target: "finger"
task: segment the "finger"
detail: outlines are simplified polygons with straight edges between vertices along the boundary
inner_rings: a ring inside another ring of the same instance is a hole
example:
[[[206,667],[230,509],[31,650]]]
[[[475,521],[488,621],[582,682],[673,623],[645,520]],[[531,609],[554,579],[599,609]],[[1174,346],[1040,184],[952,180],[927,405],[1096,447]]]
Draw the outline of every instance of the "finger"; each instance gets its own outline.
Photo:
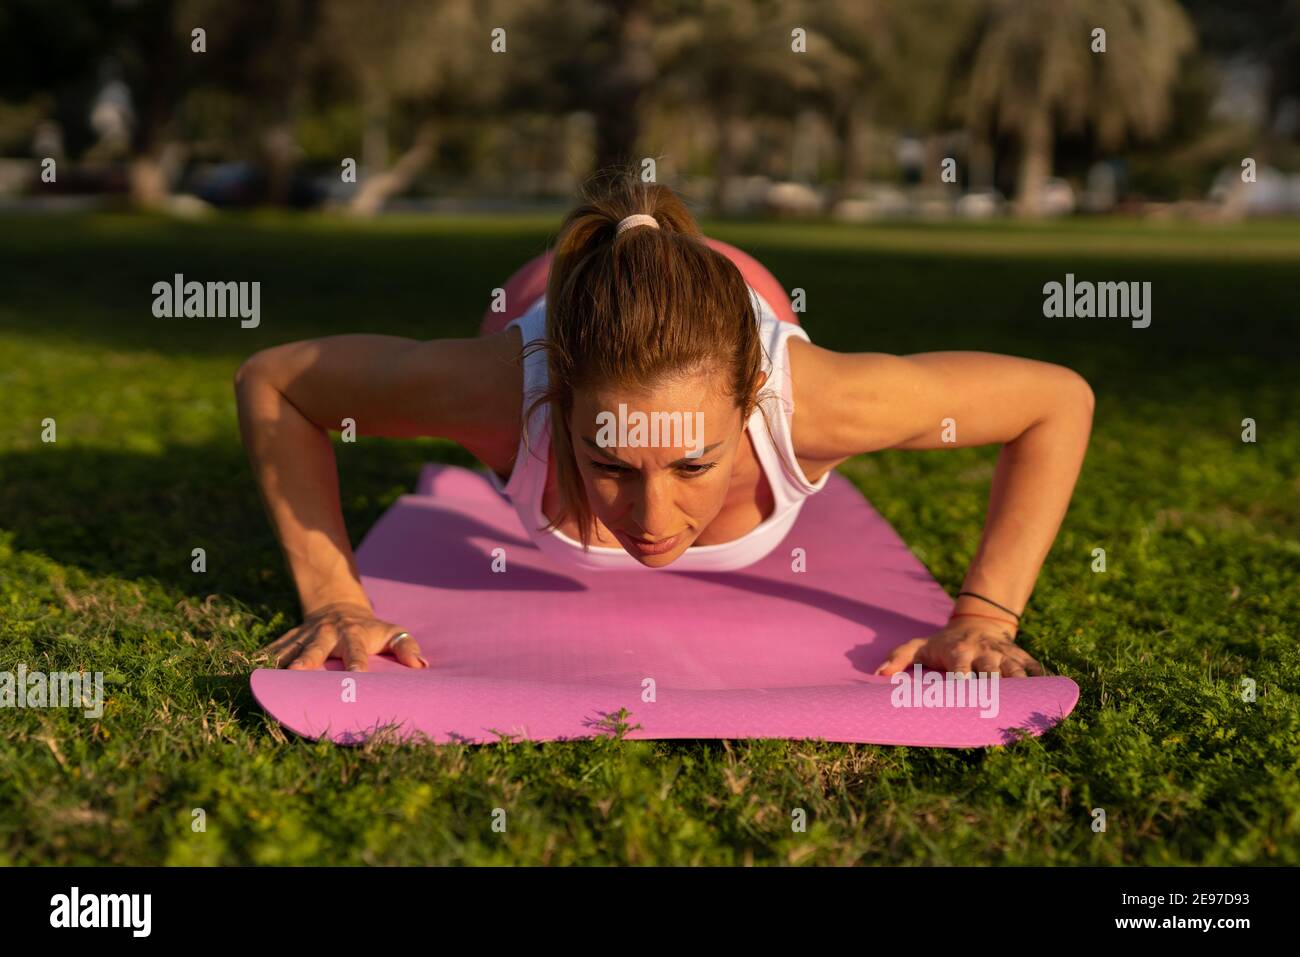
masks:
[[[338,653],[348,671],[367,671],[369,654],[358,628],[346,627],[343,631],[343,640],[335,649]]]
[[[288,654],[295,646],[303,644],[305,636],[304,626],[300,625],[293,628],[275,640],[265,645],[258,650],[258,654],[270,655],[275,658],[278,664],[283,664]]]
[[[303,632],[302,635],[297,636],[291,641],[286,641],[284,645],[279,645],[275,653],[277,667],[284,667],[298,657],[312,640],[312,632]]]
[[[1021,648],[1016,646],[1006,652],[1006,657],[1013,661],[1029,675],[1034,676],[1041,676],[1045,674],[1043,667],[1031,656]]]
[[[973,658],[972,664],[973,670],[979,673],[991,674],[999,671],[1005,661],[1009,660],[1002,654],[991,651],[983,651]]]
[[[316,635],[288,667],[295,670],[307,670],[320,668],[333,649],[338,643],[338,636],[334,627],[329,625],[320,625]]]
[[[974,649],[964,645],[958,645],[945,657],[941,651],[934,662],[922,662],[933,668],[956,673],[969,674],[974,670],[973,665]]]
[[[1025,669],[1013,659],[1009,658],[1004,658],[1002,665],[1002,675],[1009,677],[1027,677]]]
[[[358,638],[349,636],[343,638],[343,644],[338,648],[339,652],[338,657],[343,659],[343,667],[350,671],[367,671],[370,658],[369,652],[365,648],[365,643]]]
[[[310,645],[310,636],[302,636],[292,644],[284,647],[277,656],[277,662],[279,666],[287,666],[299,657],[304,650]]]
[[[428,662],[421,653],[421,649],[416,639],[408,635],[386,647],[395,656],[400,663],[412,668],[429,668]]]
[[[925,638],[917,638],[900,645],[893,650],[882,664],[875,670],[874,674],[884,676],[890,676],[911,666],[915,660],[918,652],[927,643]]]

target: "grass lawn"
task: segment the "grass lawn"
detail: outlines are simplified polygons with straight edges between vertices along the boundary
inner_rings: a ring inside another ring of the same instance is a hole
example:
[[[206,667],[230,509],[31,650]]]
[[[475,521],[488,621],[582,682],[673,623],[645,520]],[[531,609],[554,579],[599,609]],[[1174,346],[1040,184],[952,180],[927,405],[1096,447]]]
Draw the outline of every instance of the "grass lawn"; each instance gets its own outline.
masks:
[[[1300,542],[1297,408],[1300,223],[1221,228],[1100,221],[1036,226],[877,226],[705,223],[706,231],[758,255],[787,287],[806,289],[811,338],[833,349],[895,352],[976,348],[1065,363],[1087,376],[1098,397],[1094,437],[1075,498],[1028,609],[1024,646],[1054,673],[1072,677],[1083,690],[1076,712],[1044,737],[988,750],[957,751],[779,741],[510,743],[488,747],[312,744],[283,732],[257,708],[247,685],[255,650],[297,622],[297,604],[239,443],[230,378],[244,356],[280,341],[361,330],[423,338],[473,334],[492,289],[524,258],[543,250],[557,219],[393,219],[374,224],[262,215],[195,224],[110,215],[0,221],[0,670],[104,671],[108,703],[100,720],[62,709],[0,711],[0,864],[589,863],[1300,864]],[[842,467],[951,593],[978,541],[996,448],[870,454]],[[430,460],[473,461],[447,442],[367,440],[337,446],[346,518],[354,544]],[[154,319],[151,286],[179,272],[192,279],[261,280],[261,327],[242,330],[237,319]],[[1042,285],[1073,272],[1078,279],[1151,281],[1153,324],[1134,330],[1125,319],[1044,319]],[[207,549],[207,574],[190,572],[191,548]],[[494,807],[509,810],[509,833],[492,831]],[[807,810],[808,833],[791,833],[792,809]],[[41,442],[41,421],[56,419],[58,443]],[[1240,440],[1245,417],[1257,421],[1258,442]],[[1106,832],[1092,831],[1092,808],[1106,810]],[[1106,549],[1106,572],[1092,572],[1094,548]],[[205,810],[207,831],[191,830],[193,809]],[[1242,678],[1255,681],[1257,700],[1243,701]]]

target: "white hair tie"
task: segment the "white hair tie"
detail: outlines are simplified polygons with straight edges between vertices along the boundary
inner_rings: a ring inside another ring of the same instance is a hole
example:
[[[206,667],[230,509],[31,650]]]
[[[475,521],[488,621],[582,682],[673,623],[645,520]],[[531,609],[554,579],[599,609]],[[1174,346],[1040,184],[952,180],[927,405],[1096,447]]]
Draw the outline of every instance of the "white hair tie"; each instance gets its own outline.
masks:
[[[649,225],[659,229],[658,221],[651,215],[638,213],[630,215],[626,217],[618,223],[617,228],[616,235],[620,234],[626,229],[641,225]]]

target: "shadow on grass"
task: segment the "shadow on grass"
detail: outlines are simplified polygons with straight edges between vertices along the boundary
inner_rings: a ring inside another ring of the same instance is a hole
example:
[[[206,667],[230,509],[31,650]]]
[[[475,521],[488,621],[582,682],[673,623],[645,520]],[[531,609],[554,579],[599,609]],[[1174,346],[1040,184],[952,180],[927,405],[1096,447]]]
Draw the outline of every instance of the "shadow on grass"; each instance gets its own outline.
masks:
[[[229,441],[197,445],[171,445],[159,455],[53,445],[0,455],[0,527],[11,533],[13,548],[38,554],[91,575],[150,581],[199,600],[213,593],[231,597],[254,609],[297,609],[297,598],[242,447]],[[342,450],[336,446],[345,522],[354,547],[382,513],[399,495],[412,492],[423,462],[436,461],[472,466],[475,460],[456,447],[420,441],[363,440]],[[192,571],[194,548],[206,551],[206,573]]]
[[[252,692],[248,674],[227,675],[195,675],[192,680],[196,695],[202,700],[210,700],[228,709],[239,726],[249,734],[257,734],[263,731],[266,722],[274,720],[261,708]]]
[[[242,357],[280,342],[343,333],[380,333],[420,338],[474,335],[494,290],[521,264],[546,248],[549,231],[539,223],[502,236],[496,228],[458,230],[434,220],[419,229],[392,232],[383,228],[287,219],[271,226],[236,218],[204,225],[139,217],[25,219],[0,229],[0,276],[4,290],[0,330],[130,351],[145,350],[176,357]],[[239,318],[169,319],[152,316],[154,282],[172,282],[176,273],[188,280],[260,282],[260,325],[243,330]],[[68,263],[77,263],[78,283],[67,283]]]
[[[5,297],[0,330],[177,356],[245,356],[279,342],[342,333],[380,333],[425,338],[474,335],[495,289],[523,262],[545,249],[560,221],[443,221],[436,218],[404,224],[347,224],[311,218],[262,221],[233,217],[202,225],[133,216],[11,220],[0,234],[0,266]],[[1205,253],[1167,255],[1168,240],[1133,233],[1141,251],[1119,253],[1079,232],[1080,252],[1041,252],[1039,233],[1026,234],[1006,255],[990,256],[980,245],[1003,232],[936,228],[932,245],[890,247],[885,227],[813,229],[814,244],[791,241],[783,224],[710,224],[709,232],[758,256],[787,290],[805,289],[808,310],[801,318],[816,343],[842,351],[909,352],[960,349],[1004,352],[1070,365],[1103,385],[1174,372],[1187,358],[1248,357],[1254,367],[1295,357],[1294,262],[1275,258],[1214,260]],[[1136,331],[1123,319],[1046,319],[1042,313],[1044,282],[1062,281],[1068,271],[1084,279],[1152,282],[1151,328]],[[152,316],[152,285],[180,273],[190,280],[261,281],[261,325],[241,330],[238,319],[159,319]],[[67,282],[67,263],[76,262],[78,283]],[[1240,381],[1240,367],[1223,384]]]

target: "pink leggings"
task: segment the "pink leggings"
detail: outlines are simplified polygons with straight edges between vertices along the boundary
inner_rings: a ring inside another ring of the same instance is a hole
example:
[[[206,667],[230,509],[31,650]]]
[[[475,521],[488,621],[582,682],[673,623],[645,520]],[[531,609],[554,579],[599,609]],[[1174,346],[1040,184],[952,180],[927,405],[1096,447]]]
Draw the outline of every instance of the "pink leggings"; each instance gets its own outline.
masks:
[[[479,335],[488,335],[499,331],[524,312],[544,293],[553,252],[547,251],[524,264],[508,279],[504,287],[507,309],[499,314],[488,308],[482,320]],[[745,280],[772,308],[781,320],[799,325],[788,296],[778,280],[757,259],[729,244],[706,236],[705,241],[710,247],[726,256],[737,266]]]

